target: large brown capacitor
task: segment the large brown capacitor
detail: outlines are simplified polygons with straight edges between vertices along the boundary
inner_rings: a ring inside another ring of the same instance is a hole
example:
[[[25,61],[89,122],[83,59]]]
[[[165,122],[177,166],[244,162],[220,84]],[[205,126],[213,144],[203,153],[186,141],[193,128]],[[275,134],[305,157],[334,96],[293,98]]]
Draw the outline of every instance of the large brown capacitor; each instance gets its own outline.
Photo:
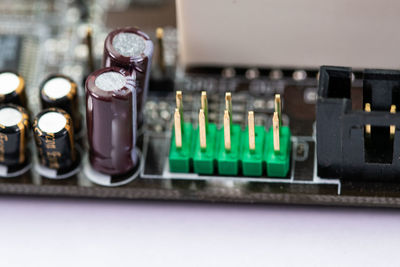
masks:
[[[96,170],[103,173],[111,175],[122,175],[130,172],[135,166],[137,162],[137,157],[135,152],[136,128],[136,103],[135,70],[131,73],[126,70],[115,67],[100,69],[89,75],[86,81],[86,111],[87,127],[90,150],[89,155],[91,166]]]
[[[152,42],[148,36],[138,29],[131,27],[113,30],[107,37],[105,41],[103,63],[104,67],[114,66],[126,69],[130,71],[136,71],[137,106],[138,122],[142,124],[142,109],[147,96],[149,80],[151,68],[151,64],[154,47]]]
[[[22,76],[14,72],[10,71],[2,71],[0,74],[0,104],[7,104],[9,103],[25,107],[25,109],[27,105],[25,89],[25,82]]]

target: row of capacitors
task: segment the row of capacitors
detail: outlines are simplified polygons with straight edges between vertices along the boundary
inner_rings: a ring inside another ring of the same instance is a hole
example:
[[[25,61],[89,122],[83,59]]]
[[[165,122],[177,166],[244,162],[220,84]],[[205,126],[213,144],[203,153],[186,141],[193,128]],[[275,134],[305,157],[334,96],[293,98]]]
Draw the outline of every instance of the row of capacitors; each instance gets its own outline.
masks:
[[[39,158],[38,168],[42,174],[51,178],[64,175],[78,166],[78,156],[75,149],[74,135],[81,130],[81,117],[78,107],[77,85],[71,78],[61,75],[51,75],[40,84],[40,99],[43,110],[35,117],[31,126],[30,113],[27,107],[26,86],[24,78],[15,72],[3,71],[0,75],[0,99],[1,103],[0,110],[0,175],[7,177],[17,176],[29,169],[31,161],[29,150],[27,146],[31,128],[32,128]]]
[[[135,28],[123,28],[111,32],[105,40],[104,49],[103,68],[94,72],[88,76],[85,87],[86,99],[86,117],[89,148],[89,175],[94,174],[93,180],[100,174],[108,176],[130,175],[137,165],[139,160],[135,148],[137,127],[143,122],[142,109],[147,94],[153,48],[153,44],[146,34]],[[34,135],[39,163],[35,165],[35,170],[44,177],[56,179],[67,178],[79,171],[82,160],[81,155],[75,140],[83,128],[82,119],[79,111],[78,88],[77,84],[68,77],[60,75],[53,75],[46,79],[40,86],[40,97],[43,110],[37,114],[30,125],[24,79],[16,73],[8,71],[0,73],[0,176],[5,177],[17,176],[29,169],[32,161],[27,144],[31,127]]]

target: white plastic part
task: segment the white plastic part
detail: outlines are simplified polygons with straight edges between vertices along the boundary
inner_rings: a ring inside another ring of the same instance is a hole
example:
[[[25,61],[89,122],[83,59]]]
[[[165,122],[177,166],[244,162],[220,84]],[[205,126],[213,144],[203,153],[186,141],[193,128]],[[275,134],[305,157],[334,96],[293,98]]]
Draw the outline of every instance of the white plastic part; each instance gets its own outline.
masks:
[[[356,0],[352,1],[342,0],[218,0],[177,0],[177,15],[180,59],[184,66],[200,65],[237,66],[256,66],[302,68],[317,68],[321,65],[338,65],[356,68],[400,68],[400,54],[397,50],[400,46],[400,36],[397,25],[400,25],[400,1],[392,0],[381,1],[371,0]]]

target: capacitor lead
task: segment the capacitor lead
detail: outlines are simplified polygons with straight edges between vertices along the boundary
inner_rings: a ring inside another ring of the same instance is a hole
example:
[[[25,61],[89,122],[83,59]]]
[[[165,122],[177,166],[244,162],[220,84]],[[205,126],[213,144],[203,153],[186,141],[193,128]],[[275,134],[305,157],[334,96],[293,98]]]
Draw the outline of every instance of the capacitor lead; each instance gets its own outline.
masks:
[[[136,28],[129,27],[125,28],[117,29],[109,33],[105,41],[103,63],[104,67],[116,66],[130,71],[134,70],[136,73],[137,107],[138,119],[139,124],[142,123],[142,109],[147,96],[149,80],[151,68],[151,64],[154,48],[153,44],[148,35]]]
[[[34,121],[33,128],[40,164],[41,165],[47,168],[56,170],[58,174],[62,174],[67,173],[77,167],[77,154],[75,149],[73,127],[70,115],[61,109],[55,108],[50,108],[42,111],[37,115]]]
[[[44,109],[52,107],[60,108],[67,112],[71,117],[73,124],[75,133],[78,133],[81,129],[81,116],[79,110],[77,89],[77,84],[70,78],[66,76],[57,74],[55,75],[50,75],[47,79],[43,81],[40,87],[40,95],[42,107]]]
[[[25,107],[26,108],[27,103],[26,99],[25,86],[25,82],[22,76],[14,72],[10,71],[2,71],[0,74],[0,104],[6,104],[10,103]]]
[[[135,71],[129,72],[123,69],[115,67],[100,69],[89,75],[86,81],[86,114],[88,137],[90,149],[89,153],[89,157],[91,165],[97,171],[110,175],[121,175],[129,173],[137,164],[137,158],[135,149],[136,135],[136,113],[137,109],[136,102]]]
[[[0,164],[8,168],[7,172],[16,171],[26,165],[27,159],[27,151],[26,147],[28,135],[29,118],[27,113],[24,108],[12,104],[0,105]]]

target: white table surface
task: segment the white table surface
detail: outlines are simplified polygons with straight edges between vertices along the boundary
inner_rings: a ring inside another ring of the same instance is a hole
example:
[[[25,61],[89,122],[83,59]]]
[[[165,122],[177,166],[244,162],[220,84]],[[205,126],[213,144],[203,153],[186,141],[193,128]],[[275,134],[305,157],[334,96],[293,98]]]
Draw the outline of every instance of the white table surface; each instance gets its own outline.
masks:
[[[101,200],[36,198],[2,196],[0,200],[0,266],[183,266],[365,266],[400,266],[400,212],[396,210],[317,207],[270,206],[145,202]]]

